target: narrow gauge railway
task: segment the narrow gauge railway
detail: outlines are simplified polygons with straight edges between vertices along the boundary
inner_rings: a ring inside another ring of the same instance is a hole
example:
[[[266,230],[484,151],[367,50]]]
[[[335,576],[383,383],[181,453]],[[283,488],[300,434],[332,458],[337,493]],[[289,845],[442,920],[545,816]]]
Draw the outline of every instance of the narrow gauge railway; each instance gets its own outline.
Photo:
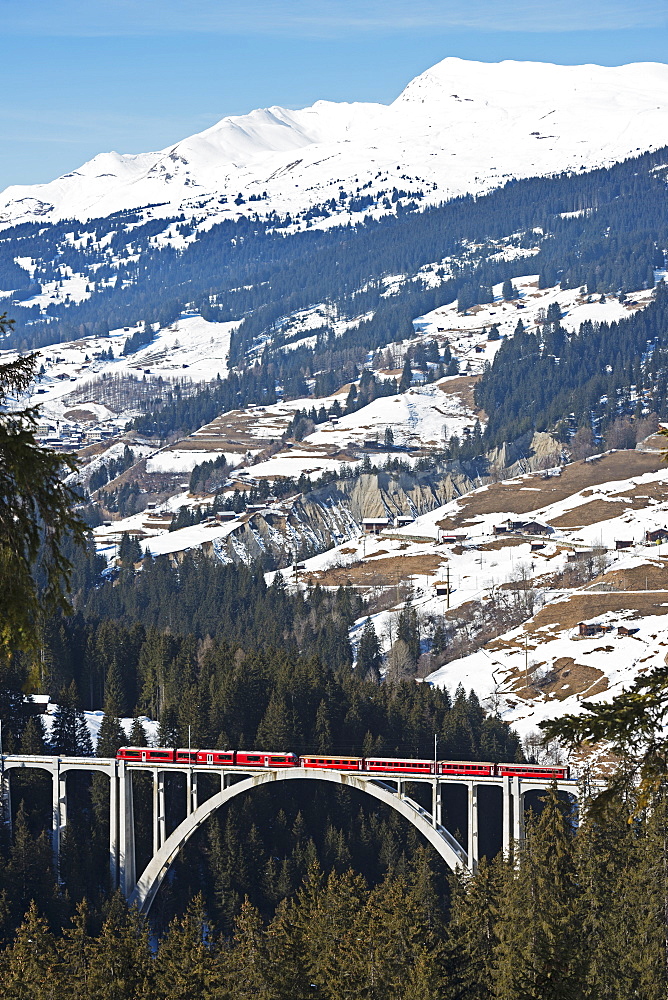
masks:
[[[431,775],[463,777],[514,777],[553,780],[570,780],[570,770],[568,766],[437,760],[384,757],[361,757],[342,755],[332,756],[321,754],[299,756],[291,752],[198,749],[147,747],[122,747],[117,754],[117,759],[130,763],[169,764],[231,768],[315,768],[372,773],[418,775]]]

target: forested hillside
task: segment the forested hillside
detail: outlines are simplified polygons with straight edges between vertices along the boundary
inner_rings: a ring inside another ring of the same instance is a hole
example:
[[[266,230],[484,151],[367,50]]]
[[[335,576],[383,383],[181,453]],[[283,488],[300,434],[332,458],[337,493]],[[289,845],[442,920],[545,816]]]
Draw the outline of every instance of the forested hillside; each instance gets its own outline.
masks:
[[[84,223],[25,224],[0,234],[0,274],[3,288],[16,291],[16,303],[27,302],[38,286],[62,279],[67,269],[91,282],[88,298],[49,305],[49,321],[40,316],[38,305],[19,306],[16,331],[5,346],[32,347],[142,321],[168,323],[187,304],[195,304],[208,319],[245,319],[234,339],[231,360],[240,364],[257,336],[269,334],[277,318],[323,301],[335,304],[340,315],[355,317],[378,308],[381,312],[347,337],[368,350],[411,331],[406,321],[439,303],[461,297],[462,307],[486,300],[490,285],[513,275],[540,272],[546,285],[562,280],[568,288],[586,284],[593,293],[651,286],[654,268],[663,266],[666,233],[666,149],[590,173],[515,181],[483,197],[463,196],[436,208],[399,207],[395,215],[359,225],[285,235],[278,219],[225,222],[194,234],[185,220],[154,220],[144,223],[132,212]],[[440,288],[407,287],[400,297],[382,301],[380,280],[387,275],[415,276],[423,265],[444,262]],[[154,236],[172,225],[197,238],[181,250],[155,244]],[[539,251],[531,256],[504,260],[503,245]],[[16,256],[36,261],[32,276],[14,263]]]
[[[563,1000],[582,996],[660,1000],[666,992],[665,933],[665,804],[631,823],[628,804],[613,800],[603,817],[590,817],[574,835],[570,815],[553,793],[538,820],[531,825],[526,845],[513,860],[483,864],[474,877],[435,874],[424,851],[418,851],[411,861],[394,857],[384,877],[374,886],[350,868],[344,855],[336,858],[328,873],[311,857],[294,896],[286,899],[282,887],[276,892],[280,901],[272,919],[264,917],[246,897],[228,935],[210,921],[210,897],[230,891],[220,876],[173,921],[156,949],[152,947],[146,927],[114,897],[99,915],[82,902],[63,935],[57,937],[34,904],[0,959],[0,985],[5,998],[24,998],[26,977],[30,977],[32,998],[84,995],[94,998],[173,997],[286,1000],[305,997],[410,1000],[475,998]],[[211,853],[220,858],[222,846],[214,840]],[[11,885],[17,885],[17,863],[14,859]]]
[[[43,628],[40,656],[18,658],[3,680],[2,732],[5,752],[91,754],[93,750],[81,709],[105,707],[96,753],[108,757],[128,741],[118,717],[136,717],[129,741],[140,746],[147,740],[139,715],[158,720],[160,744],[247,748],[288,748],[296,752],[383,753],[401,756],[433,756],[435,735],[440,755],[457,759],[522,759],[521,743],[505,723],[485,713],[475,695],[459,689],[455,696],[410,679],[379,679],[381,657],[372,625],[354,668],[347,628],[365,609],[351,587],[288,592],[280,577],[268,588],[261,571],[190,557],[174,570],[165,556],[151,561],[139,575],[132,569],[136,553],[130,538],[120,551],[121,569],[114,579],[101,584],[95,558],[77,557],[75,615],[52,618]],[[316,858],[326,871],[354,866],[373,885],[418,851],[418,837],[397,816],[341,791],[313,791],[307,783],[302,789],[256,794],[220,814],[190,845],[176,866],[156,912],[159,922],[168,919],[194,891],[205,891],[212,918],[229,932],[246,893],[268,918],[279,900],[292,895]],[[19,922],[30,898],[35,897],[56,924],[66,919],[80,898],[98,906],[107,891],[108,814],[106,781],[76,775],[69,784],[67,834],[60,874],[68,896],[54,889],[46,836],[50,815],[48,779],[20,775],[12,780],[16,834],[0,865],[0,890],[11,885],[18,865],[24,881],[4,916],[4,934]],[[138,864],[146,864],[151,850],[150,788],[139,775],[135,786]],[[49,733],[20,707],[23,689],[51,690],[60,705]],[[420,641],[418,617],[408,603],[396,620],[398,633],[417,656]],[[177,776],[168,781],[168,827],[173,828],[183,816],[183,796]],[[462,803],[453,801],[452,826],[463,823]],[[212,792],[204,778],[199,793],[204,797]]]
[[[483,442],[491,447],[515,440],[528,432],[560,428],[564,441],[580,427],[600,434],[622,416],[642,418],[643,413],[656,413],[661,420],[668,416],[668,293],[663,281],[657,287],[654,303],[645,310],[617,323],[584,324],[576,334],[568,334],[560,324],[560,315],[553,316],[535,330],[527,330],[520,319],[514,336],[503,343],[492,365],[483,376],[475,391],[476,402],[490,415]]]

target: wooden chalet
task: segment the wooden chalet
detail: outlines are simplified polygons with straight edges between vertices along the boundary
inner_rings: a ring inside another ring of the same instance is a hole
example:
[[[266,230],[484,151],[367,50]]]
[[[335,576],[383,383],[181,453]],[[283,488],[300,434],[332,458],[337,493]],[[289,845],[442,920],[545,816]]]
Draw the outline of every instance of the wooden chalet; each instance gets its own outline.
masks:
[[[581,637],[594,637],[611,631],[615,627],[612,625],[606,625],[598,623],[586,623],[582,622],[578,624],[578,632]]]
[[[550,535],[554,530],[549,526],[536,521],[528,521],[530,522],[525,522],[522,529],[515,529],[518,530],[523,530],[525,533],[533,535]]]
[[[377,518],[363,518],[361,523],[364,534],[372,534],[376,535],[388,527],[390,523],[390,519],[386,517],[381,517]]]
[[[660,544],[663,542],[668,541],[668,529],[664,528],[660,528],[645,532],[645,544]]]

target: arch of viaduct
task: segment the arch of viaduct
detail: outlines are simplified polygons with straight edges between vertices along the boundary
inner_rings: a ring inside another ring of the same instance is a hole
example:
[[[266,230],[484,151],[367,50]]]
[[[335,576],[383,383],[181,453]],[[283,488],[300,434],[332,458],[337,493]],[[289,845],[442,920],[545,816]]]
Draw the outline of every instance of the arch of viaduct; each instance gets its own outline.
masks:
[[[11,771],[18,769],[36,768],[50,773],[52,781],[52,839],[54,862],[58,865],[62,836],[67,825],[67,774],[73,771],[106,774],[110,781],[109,804],[110,817],[109,862],[112,885],[119,885],[130,903],[147,914],[162,882],[182,847],[213,813],[237,796],[278,781],[315,780],[359,790],[388,805],[410,822],[433,847],[451,869],[467,868],[475,872],[478,860],[478,789],[488,784],[501,789],[503,797],[503,851],[510,854],[513,843],[524,839],[524,797],[528,791],[545,790],[547,782],[534,779],[479,777],[373,774],[306,768],[248,769],[230,771],[203,765],[132,763],[108,759],[10,755],[0,758],[0,772],[3,820],[11,824]],[[153,824],[153,854],[144,871],[137,877],[135,862],[135,834],[132,775],[141,771],[152,774]],[[442,824],[443,792],[451,785],[465,786],[468,804],[467,851]],[[165,788],[165,777],[169,772],[184,775],[186,787],[186,816],[167,836]],[[200,803],[198,799],[198,776],[203,773],[220,777],[220,789]],[[406,785],[417,783],[430,785],[431,813],[406,793]],[[578,786],[572,781],[557,782],[559,790],[578,797]]]

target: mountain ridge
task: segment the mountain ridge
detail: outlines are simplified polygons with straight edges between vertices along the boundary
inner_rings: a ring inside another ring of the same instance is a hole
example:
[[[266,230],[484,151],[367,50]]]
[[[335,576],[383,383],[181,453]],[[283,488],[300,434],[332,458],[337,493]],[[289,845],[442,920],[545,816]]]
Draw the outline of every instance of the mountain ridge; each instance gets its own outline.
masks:
[[[296,111],[275,106],[224,119],[159,151],[133,154],[101,153],[73,171],[43,185],[13,185],[0,194],[0,228],[34,220],[88,219],[152,205],[152,217],[184,216],[211,221],[249,215],[292,214],[338,197],[339,191],[356,185],[371,196],[361,212],[382,213],[393,210],[388,195],[398,185],[434,204],[460,194],[485,192],[509,179],[605,166],[636,153],[668,144],[668,66],[656,63],[632,63],[617,67],[573,66],[528,62],[479,63],[448,57],[411,80],[391,104],[319,102]],[[312,225],[332,224],[324,217]]]

